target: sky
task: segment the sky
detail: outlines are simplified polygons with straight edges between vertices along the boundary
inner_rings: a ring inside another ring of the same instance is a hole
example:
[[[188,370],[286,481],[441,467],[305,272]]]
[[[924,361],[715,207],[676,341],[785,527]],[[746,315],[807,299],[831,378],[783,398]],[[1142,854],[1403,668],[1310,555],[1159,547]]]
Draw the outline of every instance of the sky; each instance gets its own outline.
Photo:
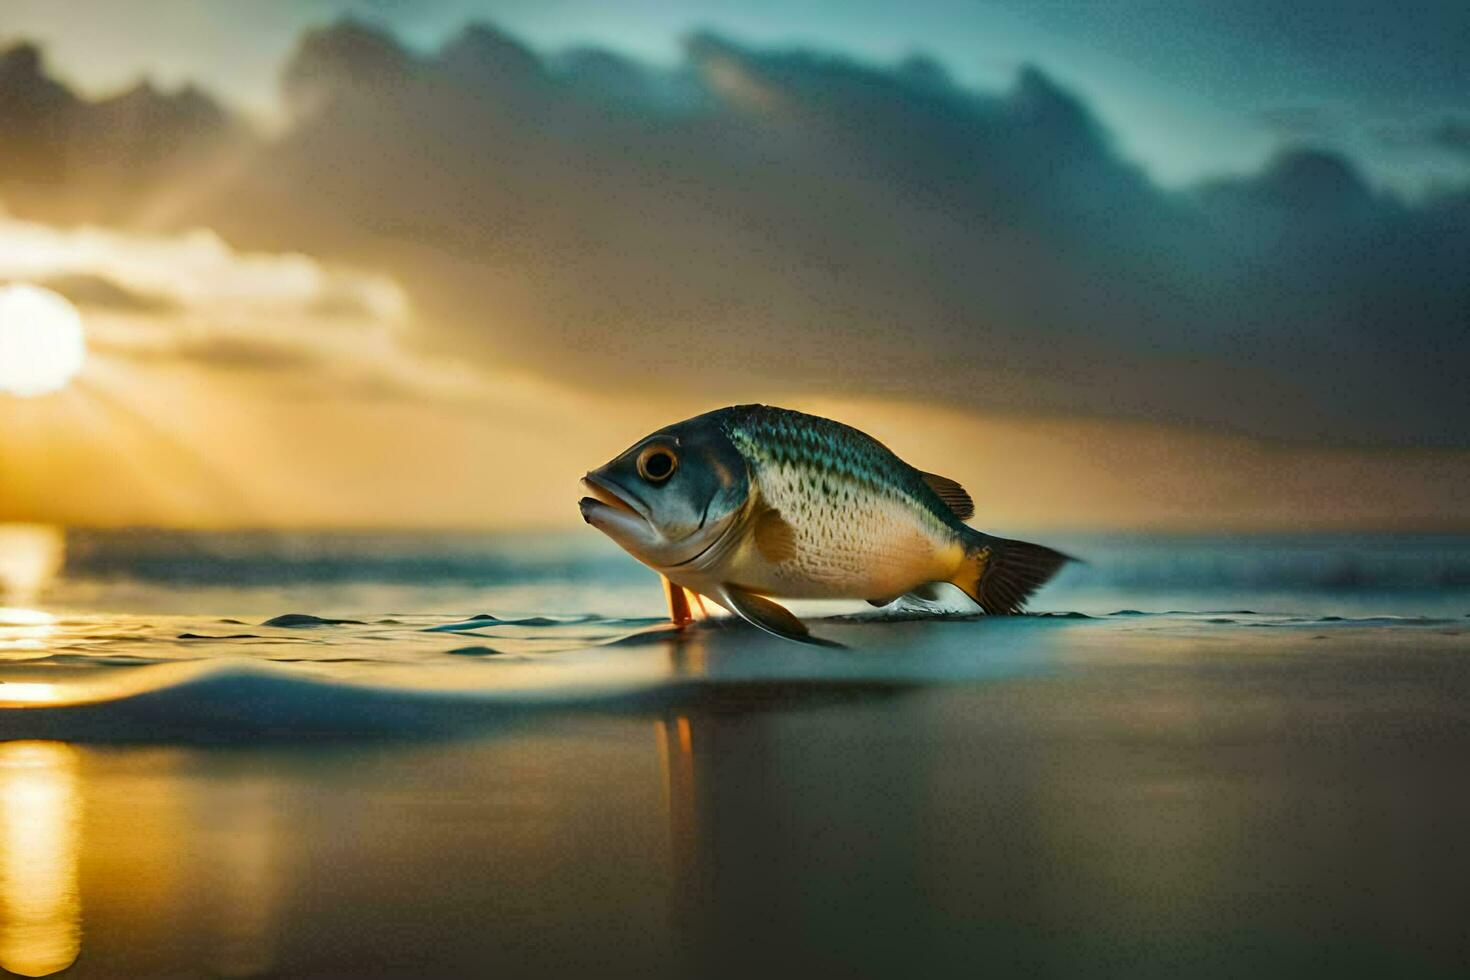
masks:
[[[302,33],[350,15],[385,26],[418,51],[434,50],[472,21],[490,22],[544,52],[591,45],[664,66],[678,63],[684,38],[702,29],[760,45],[804,45],[890,63],[919,51],[936,58],[967,85],[1001,85],[1021,64],[1036,64],[1064,84],[1083,92],[1128,156],[1167,184],[1253,168],[1282,145],[1306,137],[1315,144],[1351,151],[1373,177],[1406,190],[1463,178],[1469,154],[1463,136],[1435,139],[1437,130],[1470,106],[1470,74],[1463,70],[1470,34],[1470,8],[1451,0],[1397,4],[1287,3],[1276,0],[1118,0],[1105,4],[1060,0],[937,0],[908,4],[861,0],[623,0],[612,4],[586,0],[267,0],[246,4],[207,0],[9,0],[0,14],[0,37],[44,42],[59,73],[90,94],[107,93],[148,76],[167,86],[202,83],[263,121],[278,118],[278,74]]]
[[[137,2],[10,0],[0,14],[0,282],[39,283],[81,309],[93,354],[77,383],[41,399],[0,398],[0,519],[111,525],[571,526],[577,476],[657,426],[725,403],[760,400],[831,414],[871,431],[915,463],[966,482],[992,527],[1465,527],[1470,469],[1470,408],[1462,378],[1470,343],[1470,15],[1461,4],[1369,10],[1279,3],[843,3]]]

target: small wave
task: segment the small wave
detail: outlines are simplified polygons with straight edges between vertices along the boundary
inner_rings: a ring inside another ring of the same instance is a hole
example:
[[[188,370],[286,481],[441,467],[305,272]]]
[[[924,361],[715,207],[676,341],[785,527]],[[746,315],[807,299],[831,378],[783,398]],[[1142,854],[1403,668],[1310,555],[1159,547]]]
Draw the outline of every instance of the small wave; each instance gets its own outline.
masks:
[[[366,625],[362,620],[326,618],[308,614],[289,613],[274,617],[260,624],[265,627],[296,628],[308,628],[320,626],[358,625]]]
[[[531,628],[577,626],[595,624],[617,625],[635,621],[609,618],[592,614],[557,616],[540,615],[521,618],[503,618],[487,613],[482,613],[467,617],[463,620],[424,628],[424,632],[456,632],[480,629],[490,626],[519,627]],[[647,620],[636,620],[641,623]]]
[[[1379,625],[1383,626],[1404,625],[1424,626],[1443,625],[1457,622],[1453,619],[1411,616],[1378,616],[1358,617],[1324,616],[1314,621],[1319,624],[1326,623],[1357,625]]]
[[[23,661],[26,665],[46,665],[96,667],[128,667],[143,666],[166,663],[166,659],[122,654],[60,653],[54,653],[48,655],[30,658]]]
[[[268,657],[262,659],[272,663],[341,664],[345,663],[360,664],[377,664],[383,662],[372,658],[350,657]]]
[[[1412,628],[1442,626],[1452,624],[1458,625],[1458,620],[1444,618],[1403,616],[1381,616],[1349,617],[1330,615],[1319,617],[1297,616],[1282,616],[1249,623],[1237,624],[1251,628],[1277,629],[1324,628],[1354,628],[1371,627],[1408,629]]]
[[[862,676],[682,678],[663,673],[638,675],[607,668],[611,662],[560,671],[551,679],[538,667],[521,676],[539,680],[523,687],[409,688],[324,679],[301,672],[307,664],[281,663],[224,664],[195,661],[147,666],[109,674],[105,681],[66,684],[66,700],[0,709],[0,739],[52,739],[82,742],[158,744],[212,744],[474,737],[549,714],[591,710],[635,715],[680,710],[746,711],[814,707],[871,696],[891,696],[920,688],[921,682],[899,678]],[[0,683],[0,701],[5,699],[5,684]]]
[[[1018,615],[998,616],[978,611],[959,611],[929,608],[902,607],[888,608],[818,617],[805,617],[808,623],[822,622],[868,624],[929,622],[956,623],[1017,623],[1053,620],[1088,620],[1096,617],[1076,611],[1023,613]]]
[[[668,621],[663,621],[662,625],[657,625],[626,634],[616,636],[597,642],[596,647],[635,647],[674,641],[685,634]],[[696,628],[706,630],[719,627],[725,621],[703,621]],[[739,624],[743,629],[745,624]]]
[[[0,739],[63,739],[84,741],[222,743],[241,741],[446,736],[487,729],[534,713],[591,705],[640,705],[653,690],[649,685],[630,682],[593,681],[512,690],[486,689],[469,690],[397,688],[314,678],[288,665],[195,663],[151,665],[109,676],[107,682],[69,687],[68,702],[28,705],[0,710]],[[5,685],[0,684],[0,700],[5,700]]]

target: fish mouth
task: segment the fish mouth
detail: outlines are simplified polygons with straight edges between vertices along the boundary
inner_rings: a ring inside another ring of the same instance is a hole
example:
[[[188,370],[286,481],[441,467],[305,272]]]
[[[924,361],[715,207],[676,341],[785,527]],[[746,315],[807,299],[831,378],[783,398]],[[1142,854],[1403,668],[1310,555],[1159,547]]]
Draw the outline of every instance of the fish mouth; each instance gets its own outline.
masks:
[[[592,496],[580,498],[579,505],[584,520],[591,524],[590,515],[600,507],[623,512],[648,522],[648,516],[641,502],[616,484],[592,473],[588,473],[582,478],[582,483],[590,492]]]

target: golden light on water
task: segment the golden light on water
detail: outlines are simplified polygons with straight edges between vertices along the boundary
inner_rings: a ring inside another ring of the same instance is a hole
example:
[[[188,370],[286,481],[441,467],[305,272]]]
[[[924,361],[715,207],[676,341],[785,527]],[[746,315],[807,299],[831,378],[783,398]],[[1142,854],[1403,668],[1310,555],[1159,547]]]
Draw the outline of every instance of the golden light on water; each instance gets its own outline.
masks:
[[[23,605],[34,601],[42,590],[62,569],[65,551],[65,536],[61,529],[49,525],[29,524],[0,524],[0,601],[0,605],[12,604]],[[5,609],[0,614],[0,625],[39,625],[50,620],[45,614],[22,609]]]
[[[21,397],[32,397],[60,390],[81,370],[86,358],[86,345],[81,316],[72,303],[53,291],[27,284],[15,284],[0,288],[0,392]]]
[[[11,742],[0,745],[0,967],[23,976],[45,976],[64,970],[78,958],[81,945],[81,915],[78,882],[80,800],[77,751],[66,744],[51,742]]]
[[[0,607],[0,628],[11,627],[25,629],[50,626],[55,621],[52,615],[43,611],[21,608]]]
[[[44,525],[0,524],[0,660],[25,659],[44,652],[45,642],[54,631],[55,618],[48,613],[24,605],[34,602],[63,566],[65,538],[60,529]],[[50,684],[0,684],[0,701],[38,703],[51,700],[38,689],[52,689]]]
[[[37,610],[0,607],[0,660],[25,660],[45,655],[47,642],[56,632],[54,616]],[[0,702],[10,696],[10,700],[41,701],[49,698],[27,697],[16,698],[6,688],[27,688],[42,687],[50,689],[50,684],[18,684],[0,683]]]
[[[0,682],[0,704],[48,704],[59,700],[59,693],[56,685],[48,683],[16,682]]]

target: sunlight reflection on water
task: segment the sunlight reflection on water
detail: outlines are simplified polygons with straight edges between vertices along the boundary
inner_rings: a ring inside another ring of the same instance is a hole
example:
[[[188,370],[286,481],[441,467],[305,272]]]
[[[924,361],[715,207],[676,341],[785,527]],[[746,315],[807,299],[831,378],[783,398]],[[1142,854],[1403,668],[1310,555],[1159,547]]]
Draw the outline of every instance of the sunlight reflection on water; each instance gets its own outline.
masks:
[[[62,529],[48,525],[0,523],[0,599],[21,606],[32,604],[40,593],[62,570],[65,559],[65,535]],[[26,610],[0,610],[0,624],[10,622],[4,614],[26,612]],[[15,622],[14,625],[32,625],[25,622]]]
[[[40,682],[0,682],[0,703],[45,704],[58,700],[58,691],[54,684]]]
[[[0,965],[10,972],[28,976],[44,976],[64,970],[76,960],[81,948],[81,912],[78,889],[78,826],[81,819],[77,752],[65,743],[21,741],[0,745],[0,909]]]
[[[0,608],[0,660],[19,660],[32,659],[40,652],[45,652],[47,641],[55,632],[55,618],[46,613],[28,609]]]

